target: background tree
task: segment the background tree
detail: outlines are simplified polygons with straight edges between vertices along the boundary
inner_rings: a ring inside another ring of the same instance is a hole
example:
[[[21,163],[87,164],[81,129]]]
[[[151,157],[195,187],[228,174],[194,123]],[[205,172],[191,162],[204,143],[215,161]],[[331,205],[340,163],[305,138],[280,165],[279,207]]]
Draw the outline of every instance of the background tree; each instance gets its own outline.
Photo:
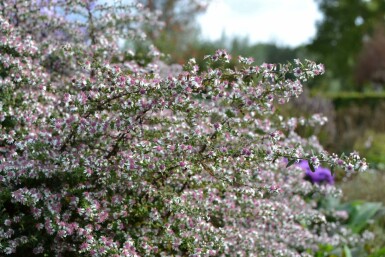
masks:
[[[375,90],[382,90],[385,83],[385,28],[383,24],[379,24],[376,28],[372,36],[365,41],[362,50],[359,55],[355,71],[355,79],[357,84],[362,85],[368,82]]]
[[[354,85],[353,77],[353,72],[356,64],[357,58],[365,38],[373,32],[375,24],[384,21],[385,6],[385,2],[381,0],[316,0],[320,9],[323,14],[323,18],[318,24],[318,28],[316,36],[312,43],[308,47],[312,52],[316,53],[329,71],[329,77],[337,80],[341,89],[361,89],[358,85]]]
[[[187,53],[189,48],[198,43],[199,28],[196,23],[196,17],[205,11],[210,0],[192,0],[194,1],[186,0],[140,0],[140,2],[153,13],[160,13],[159,19],[163,24],[163,28],[160,32],[154,33],[152,28],[148,28],[148,34],[160,51],[164,53],[169,54],[171,58],[170,62],[175,63],[184,63],[188,58],[182,54]]]

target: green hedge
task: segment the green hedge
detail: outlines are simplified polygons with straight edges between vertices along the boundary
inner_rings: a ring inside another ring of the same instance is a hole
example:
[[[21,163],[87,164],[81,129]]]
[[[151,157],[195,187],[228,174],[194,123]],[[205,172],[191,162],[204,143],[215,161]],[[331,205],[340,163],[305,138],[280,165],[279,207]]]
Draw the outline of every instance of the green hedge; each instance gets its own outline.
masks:
[[[337,93],[325,93],[321,94],[321,97],[324,97],[328,99],[331,99],[336,109],[342,108],[344,107],[348,107],[352,105],[368,105],[372,107],[373,108],[378,104],[383,101],[385,101],[385,92],[339,92]]]

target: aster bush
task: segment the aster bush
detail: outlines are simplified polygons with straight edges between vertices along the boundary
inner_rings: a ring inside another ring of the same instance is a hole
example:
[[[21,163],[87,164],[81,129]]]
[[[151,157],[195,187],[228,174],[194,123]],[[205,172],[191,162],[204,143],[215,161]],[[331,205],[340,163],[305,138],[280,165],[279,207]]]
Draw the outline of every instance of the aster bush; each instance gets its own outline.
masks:
[[[306,159],[312,172],[322,163],[350,172],[366,170],[366,162],[355,153],[345,156],[339,156],[325,152],[315,137],[301,138],[294,132],[297,125],[314,126],[325,121],[320,115],[307,120],[281,117],[273,110],[302,93],[301,83],[324,72],[323,66],[308,60],[281,65],[273,64],[254,65],[250,58],[238,57],[240,69],[229,69],[224,65],[232,58],[224,49],[204,58],[210,68],[204,72],[199,71],[193,58],[180,70],[160,63],[161,54],[149,42],[141,41],[148,47],[145,55],[138,56],[136,47],[122,49],[120,42],[133,46],[133,40],[146,40],[140,28],[157,27],[156,16],[138,4],[128,6],[100,4],[90,0],[6,1],[0,4],[0,222],[0,254],[23,257],[33,253],[37,256],[313,256],[323,244],[339,247],[359,244],[366,239],[341,226],[340,217],[328,223],[322,211],[316,209],[310,196],[327,194],[338,195],[339,191],[331,186],[312,184],[302,179],[304,171],[295,162]]]

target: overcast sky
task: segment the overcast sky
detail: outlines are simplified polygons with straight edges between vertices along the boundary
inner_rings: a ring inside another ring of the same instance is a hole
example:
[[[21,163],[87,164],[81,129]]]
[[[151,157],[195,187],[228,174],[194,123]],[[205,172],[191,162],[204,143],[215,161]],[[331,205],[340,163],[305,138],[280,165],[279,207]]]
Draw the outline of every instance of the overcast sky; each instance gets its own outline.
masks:
[[[321,19],[322,15],[318,10],[314,0],[212,0],[206,13],[199,17],[198,21],[201,27],[203,38],[214,40],[221,38],[223,32],[229,37],[238,36],[243,37],[248,37],[252,43],[263,42],[274,42],[280,45],[287,46],[296,46],[308,42],[316,34],[316,21]]]

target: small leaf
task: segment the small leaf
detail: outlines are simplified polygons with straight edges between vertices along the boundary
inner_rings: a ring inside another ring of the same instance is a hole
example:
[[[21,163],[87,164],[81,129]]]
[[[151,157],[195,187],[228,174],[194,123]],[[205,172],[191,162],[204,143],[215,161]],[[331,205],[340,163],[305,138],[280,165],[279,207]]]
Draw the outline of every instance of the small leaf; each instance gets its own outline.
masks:
[[[308,164],[312,172],[315,172],[315,169],[312,163],[311,164],[309,160],[308,163]]]
[[[294,159],[290,160],[286,166],[286,168],[287,168],[293,165],[296,161],[297,160]]]
[[[226,113],[227,117],[231,118],[235,117],[235,114],[230,110],[228,110],[224,113]]]
[[[261,135],[265,135],[266,133],[264,130],[260,129],[257,128],[255,131],[257,133]]]
[[[371,202],[365,202],[361,204],[357,204],[354,208],[355,211],[348,216],[351,216],[349,224],[348,224],[354,233],[358,233],[362,232],[369,222],[381,208],[381,203]]]
[[[352,257],[351,251],[350,250],[348,246],[346,245],[344,245],[344,247],[343,256],[348,257]]]

